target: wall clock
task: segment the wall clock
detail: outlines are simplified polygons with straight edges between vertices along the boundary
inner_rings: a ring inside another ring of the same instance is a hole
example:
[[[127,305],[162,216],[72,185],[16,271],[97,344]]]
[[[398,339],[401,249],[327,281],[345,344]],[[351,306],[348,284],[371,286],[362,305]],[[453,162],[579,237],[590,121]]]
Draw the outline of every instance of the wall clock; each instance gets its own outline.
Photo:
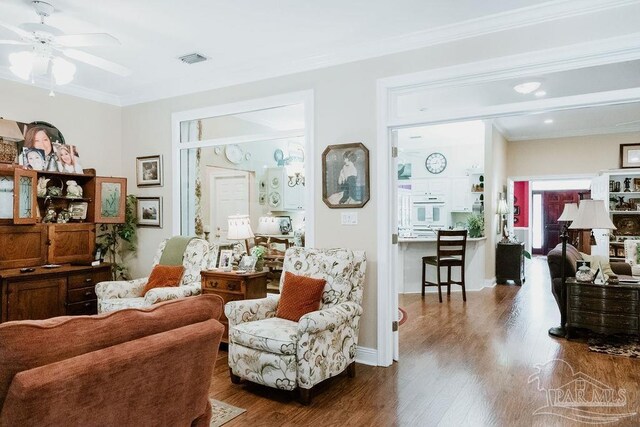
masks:
[[[444,171],[447,165],[447,161],[444,155],[436,152],[431,154],[426,158],[425,162],[425,166],[428,171],[433,174],[438,174]]]

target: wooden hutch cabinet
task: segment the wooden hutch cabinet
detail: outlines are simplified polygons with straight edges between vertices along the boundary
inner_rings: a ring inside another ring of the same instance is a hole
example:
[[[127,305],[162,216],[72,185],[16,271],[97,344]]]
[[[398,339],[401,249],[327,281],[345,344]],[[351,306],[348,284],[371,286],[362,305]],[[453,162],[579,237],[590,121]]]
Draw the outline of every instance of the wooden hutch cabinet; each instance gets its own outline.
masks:
[[[0,280],[1,290],[0,321],[48,318],[61,315],[95,314],[97,306],[94,287],[97,282],[111,280],[111,265],[103,263],[97,266],[91,266],[96,246],[96,223],[124,223],[126,191],[126,178],[96,177],[94,170],[87,170],[82,174],[27,170],[18,165],[0,165]],[[86,214],[85,219],[73,219],[65,223],[45,223],[42,219],[48,209],[60,210],[71,210],[72,203],[84,204]],[[60,195],[38,197],[38,181],[41,177],[47,180],[49,186],[65,187],[69,181],[74,181],[83,189],[83,197],[66,197],[64,191]],[[117,205],[102,206],[108,192],[109,201],[117,200]]]

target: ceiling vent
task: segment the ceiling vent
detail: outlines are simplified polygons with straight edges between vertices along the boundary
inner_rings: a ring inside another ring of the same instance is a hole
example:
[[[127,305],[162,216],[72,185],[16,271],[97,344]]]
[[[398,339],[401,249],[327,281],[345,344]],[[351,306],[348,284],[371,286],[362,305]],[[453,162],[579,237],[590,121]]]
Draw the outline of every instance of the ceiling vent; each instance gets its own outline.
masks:
[[[194,53],[186,55],[185,55],[178,58],[184,63],[189,64],[193,64],[201,62],[206,61],[208,58],[198,53]]]

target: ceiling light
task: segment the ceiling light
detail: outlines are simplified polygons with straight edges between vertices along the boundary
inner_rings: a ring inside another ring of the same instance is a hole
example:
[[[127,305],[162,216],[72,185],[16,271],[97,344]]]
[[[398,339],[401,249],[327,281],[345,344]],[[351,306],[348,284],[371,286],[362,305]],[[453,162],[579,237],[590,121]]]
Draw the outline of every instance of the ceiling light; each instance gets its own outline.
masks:
[[[25,51],[9,54],[9,60],[11,64],[10,69],[15,75],[24,80],[28,80],[35,76],[46,76],[50,72],[57,85],[63,85],[71,82],[75,76],[76,66],[72,63],[60,57],[53,57],[49,52],[35,51]]]
[[[543,123],[547,124],[551,124],[555,121],[552,119],[547,119],[543,121],[545,122]]]
[[[539,90],[534,93],[534,95],[537,97],[543,97],[547,94],[546,91],[542,90]]]
[[[512,88],[517,92],[523,94],[528,94],[533,92],[537,90],[541,85],[541,83],[536,81],[530,81],[532,82],[527,82],[516,85]]]

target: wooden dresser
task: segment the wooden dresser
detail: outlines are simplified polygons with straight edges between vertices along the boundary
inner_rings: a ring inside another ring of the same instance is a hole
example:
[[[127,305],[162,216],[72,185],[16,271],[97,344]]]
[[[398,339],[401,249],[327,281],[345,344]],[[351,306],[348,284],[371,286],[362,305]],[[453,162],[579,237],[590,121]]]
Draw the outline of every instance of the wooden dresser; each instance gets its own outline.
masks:
[[[498,243],[496,249],[496,282],[499,284],[503,284],[512,279],[517,285],[521,285],[525,282],[524,261],[524,243]]]
[[[201,271],[202,283],[202,294],[212,293],[221,296],[226,304],[227,302],[248,299],[257,299],[266,297],[266,272],[260,272],[240,274],[233,272],[213,271]],[[222,342],[228,343],[228,321],[223,311],[220,321],[225,326]]]
[[[609,284],[579,283],[573,278],[568,278],[566,282],[567,290],[567,337],[571,336],[576,328],[585,328],[597,333],[608,334],[622,333],[627,334],[640,334],[640,284]]]
[[[19,268],[0,270],[1,295],[0,318],[2,322],[15,320],[42,319],[63,315],[88,315],[97,313],[97,300],[95,292],[95,285],[100,282],[111,280],[111,265],[104,263],[96,267],[63,265],[59,267],[50,269],[37,266],[33,272],[21,273]]]

